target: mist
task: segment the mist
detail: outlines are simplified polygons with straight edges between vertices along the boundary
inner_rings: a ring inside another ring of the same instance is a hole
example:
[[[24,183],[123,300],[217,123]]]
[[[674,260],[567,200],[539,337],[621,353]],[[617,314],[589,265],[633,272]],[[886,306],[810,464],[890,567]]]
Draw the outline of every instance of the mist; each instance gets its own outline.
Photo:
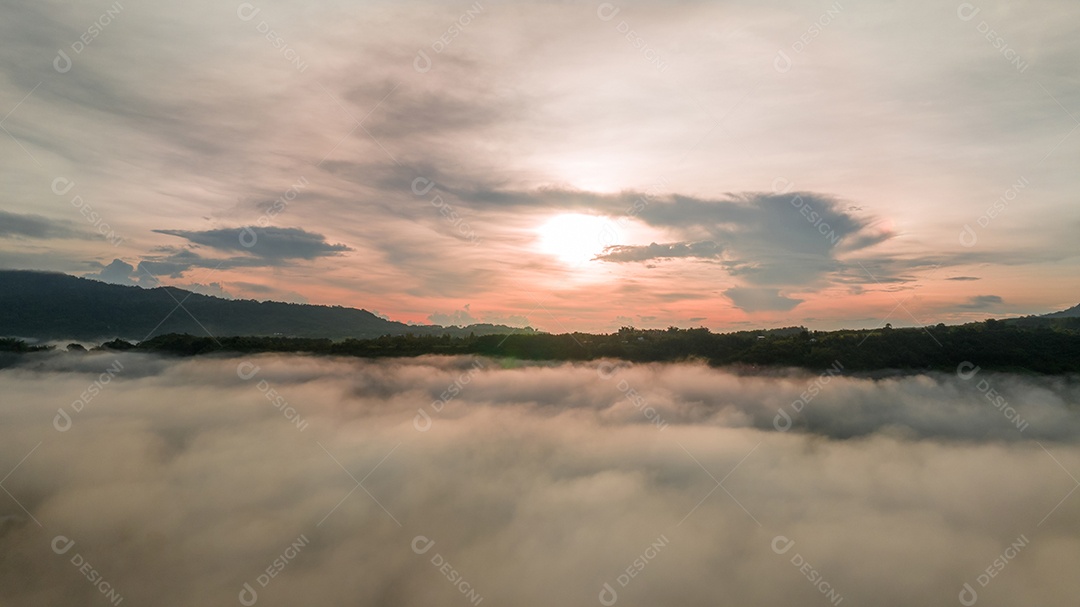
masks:
[[[951,373],[876,379],[790,370],[754,374],[693,364],[633,365],[625,363],[551,364],[463,357],[365,360],[271,355],[179,359],[128,353],[51,353],[21,357],[0,371],[0,603],[15,605],[519,605],[982,605],[1073,605],[1080,588],[1080,514],[1079,383],[1076,378],[1010,375],[978,370],[976,360]]]

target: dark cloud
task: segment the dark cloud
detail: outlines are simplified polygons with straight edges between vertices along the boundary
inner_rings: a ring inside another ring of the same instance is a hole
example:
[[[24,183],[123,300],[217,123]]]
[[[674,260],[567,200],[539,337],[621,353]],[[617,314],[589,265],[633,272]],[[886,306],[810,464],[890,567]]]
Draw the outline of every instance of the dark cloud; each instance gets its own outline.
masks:
[[[281,289],[266,285],[240,281],[229,282],[229,287],[234,290],[238,290],[243,297],[254,299],[262,301],[269,300],[293,303],[301,303],[305,304],[310,303],[308,298],[294,291]]]
[[[731,271],[751,285],[768,286],[815,285],[837,267],[835,260],[839,252],[850,252],[869,247],[888,238],[891,234],[873,232],[872,218],[862,218],[851,214],[843,202],[821,194],[800,192],[788,194],[745,194],[733,196],[729,199],[707,201],[674,195],[667,204],[650,204],[639,215],[652,225],[678,228],[689,234],[703,231],[725,251],[725,259]]]
[[[668,244],[619,243],[597,259],[615,262],[645,262],[666,257],[713,259],[722,257],[729,272],[752,286],[819,286],[845,266],[839,257],[859,253],[893,237],[892,232],[878,227],[877,218],[869,215],[857,215],[853,207],[841,199],[825,194],[806,192],[779,194],[749,192],[710,199],[676,195],[654,195],[631,191],[608,195],[566,189],[550,188],[528,191],[474,187],[447,186],[444,191],[453,195],[464,208],[489,210],[532,206],[554,211],[585,211],[607,215],[618,221],[631,218],[683,236],[684,240]],[[864,275],[859,282],[869,281]]]
[[[237,298],[220,283],[216,282],[206,283],[173,283],[168,286],[187,290],[195,293],[227,299],[233,299]]]
[[[980,280],[980,277],[966,276],[958,276],[954,277],[949,277],[944,280],[952,281],[973,281]]]
[[[967,302],[958,306],[963,309],[983,309],[997,306],[1004,303],[1004,301],[1000,296],[994,295],[981,295],[970,297]]]
[[[466,326],[480,322],[477,318],[473,316],[470,310],[470,305],[466,304],[463,309],[458,310],[448,313],[442,313],[436,312],[429,315],[428,320],[434,324],[445,326]]]
[[[246,253],[279,263],[295,259],[311,260],[323,257],[336,256],[353,249],[343,244],[329,244],[325,236],[298,228],[287,228],[246,226],[240,228],[197,231],[181,230],[153,230],[158,233],[181,237],[193,243],[224,251]]]
[[[866,285],[916,282],[922,272],[927,272],[929,277],[933,277],[938,270],[965,266],[990,265],[1020,266],[1059,263],[1069,258],[1070,254],[1065,248],[1053,249],[1025,249],[1013,250],[1007,255],[988,250],[964,250],[960,252],[888,256],[877,254],[850,255],[837,262],[835,278],[836,282],[862,284]],[[977,280],[980,278],[964,276],[958,280]]]
[[[678,258],[716,259],[720,257],[722,250],[715,242],[708,241],[700,242],[686,242],[663,244],[652,243],[646,246],[626,246],[618,245],[606,248],[603,254],[597,256],[596,260],[623,263]]]
[[[51,219],[40,215],[12,213],[0,210],[0,237],[20,237],[37,239],[60,238],[70,238],[80,236],[79,232],[72,228],[71,222]]]
[[[171,260],[167,261],[159,260],[144,260],[139,262],[138,269],[139,273],[146,274],[157,277],[181,278],[185,272],[195,266],[195,262],[184,260]]]
[[[437,312],[430,314],[427,318],[430,323],[445,326],[465,326],[482,323],[497,324],[520,328],[530,326],[530,320],[524,315],[508,315],[496,313],[487,313],[474,315],[470,304],[466,304],[463,308],[447,313]]]
[[[189,249],[184,248],[162,247],[155,250],[155,254],[148,255],[139,261],[135,275],[142,285],[151,287],[160,285],[160,278],[180,279],[192,269],[199,268],[214,270],[263,267],[277,265],[274,261],[253,257],[206,258]]]
[[[158,247],[153,254],[145,256],[134,266],[116,258],[109,265],[91,264],[102,268],[97,272],[83,276],[116,284],[135,285],[151,288],[159,286],[163,278],[174,279],[182,279],[192,269],[206,269],[213,270],[266,267],[285,264],[280,259],[236,256],[224,258],[207,258],[187,248]],[[193,283],[189,284],[171,283],[175,286],[222,297],[232,297],[224,287],[218,283]],[[294,292],[266,287],[266,292],[282,296],[284,301],[306,302],[306,298]]]
[[[128,285],[134,285],[139,284],[137,272],[136,274],[135,267],[119,259],[114,259],[110,264],[101,267],[100,272],[83,275],[85,278],[89,278],[115,284]]]
[[[725,290],[724,294],[739,308],[749,312],[774,311],[788,311],[800,304],[803,300],[786,297],[781,295],[779,290],[766,288],[746,287],[736,287]]]

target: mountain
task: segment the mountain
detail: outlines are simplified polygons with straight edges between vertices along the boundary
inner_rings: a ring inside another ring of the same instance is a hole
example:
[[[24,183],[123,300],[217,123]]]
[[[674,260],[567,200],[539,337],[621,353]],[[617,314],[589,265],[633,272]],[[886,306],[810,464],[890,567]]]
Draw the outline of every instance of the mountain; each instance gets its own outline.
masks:
[[[0,335],[42,339],[102,340],[116,338],[141,341],[156,335],[175,333],[220,336],[247,335],[343,339],[348,338],[372,338],[387,335],[448,335],[534,333],[531,328],[521,329],[500,325],[480,324],[462,328],[433,325],[410,325],[381,318],[365,310],[343,307],[227,299],[195,293],[174,287],[145,288],[110,284],[60,273],[0,270]]]
[[[1080,304],[1071,308],[1062,311],[1041,315],[1045,318],[1067,318],[1080,317]]]

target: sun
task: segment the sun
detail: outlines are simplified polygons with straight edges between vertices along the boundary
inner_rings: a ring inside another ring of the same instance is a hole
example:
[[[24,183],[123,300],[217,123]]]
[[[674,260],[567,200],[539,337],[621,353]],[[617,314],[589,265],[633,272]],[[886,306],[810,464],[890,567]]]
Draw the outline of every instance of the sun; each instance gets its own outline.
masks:
[[[578,266],[592,260],[608,246],[614,244],[617,230],[613,222],[606,217],[574,213],[556,215],[537,228],[539,251],[554,256],[567,265]]]

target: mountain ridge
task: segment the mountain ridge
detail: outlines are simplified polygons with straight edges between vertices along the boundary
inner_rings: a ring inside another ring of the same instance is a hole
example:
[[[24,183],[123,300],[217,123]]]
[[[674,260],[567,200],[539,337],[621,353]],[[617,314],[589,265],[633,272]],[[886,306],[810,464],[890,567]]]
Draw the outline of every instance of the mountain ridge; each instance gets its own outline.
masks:
[[[1079,304],[1070,308],[1063,310],[1042,315],[1043,318],[1065,318],[1080,317],[1080,304]]]
[[[240,299],[232,300],[169,286],[148,289],[136,286],[118,285],[62,273],[27,270],[0,270],[0,335],[41,339],[106,340],[116,338],[140,341],[168,333],[219,336],[244,335],[343,339],[350,338],[372,338],[387,335],[444,335],[535,333],[533,329],[483,323],[460,327],[446,327],[438,325],[413,325],[385,319],[361,308]]]

